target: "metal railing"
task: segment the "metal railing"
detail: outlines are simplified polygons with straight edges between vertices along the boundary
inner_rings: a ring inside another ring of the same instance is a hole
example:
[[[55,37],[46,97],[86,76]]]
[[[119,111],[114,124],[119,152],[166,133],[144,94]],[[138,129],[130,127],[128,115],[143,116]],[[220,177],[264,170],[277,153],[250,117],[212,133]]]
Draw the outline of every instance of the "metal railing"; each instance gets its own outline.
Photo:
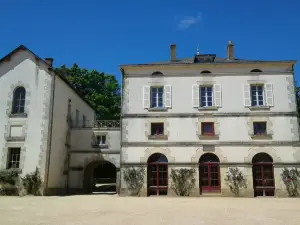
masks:
[[[109,129],[119,129],[121,124],[119,120],[99,120],[91,121],[87,120],[83,121],[84,120],[76,121],[73,120],[72,123],[72,128],[92,128]]]

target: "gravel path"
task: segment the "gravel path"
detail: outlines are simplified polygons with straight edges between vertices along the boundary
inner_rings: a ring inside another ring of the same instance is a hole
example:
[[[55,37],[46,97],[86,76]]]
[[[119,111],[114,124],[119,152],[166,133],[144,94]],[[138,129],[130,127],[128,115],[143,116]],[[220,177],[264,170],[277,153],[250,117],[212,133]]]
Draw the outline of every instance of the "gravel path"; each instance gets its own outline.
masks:
[[[273,225],[300,225],[300,199],[262,198],[215,198],[209,197],[195,198],[153,197],[149,198],[125,197],[120,197],[116,195],[90,195],[88,196],[50,197],[0,197],[0,225],[22,224],[23,225],[77,225],[82,224],[97,225],[101,224],[106,225],[195,225],[210,225],[214,224],[219,225],[252,225],[256,224]]]

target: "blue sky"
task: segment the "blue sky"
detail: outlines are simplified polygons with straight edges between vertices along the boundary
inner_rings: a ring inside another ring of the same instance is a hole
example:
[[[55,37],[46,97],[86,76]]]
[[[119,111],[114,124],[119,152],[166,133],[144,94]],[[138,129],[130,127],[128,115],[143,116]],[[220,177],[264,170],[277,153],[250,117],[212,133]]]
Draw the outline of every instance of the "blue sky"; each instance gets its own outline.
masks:
[[[146,1],[130,0],[125,1],[117,0],[112,1],[90,0],[79,1],[61,0],[45,0],[41,1],[33,0],[1,0],[0,12],[1,29],[0,38],[0,58],[21,44],[25,45],[41,57],[54,57],[56,67],[63,64],[72,65],[75,61],[79,66],[91,69],[95,69],[116,75],[120,80],[119,64],[141,63],[165,60],[169,59],[169,46],[172,42],[177,44],[177,57],[190,57],[194,55],[198,44],[202,53],[213,53],[220,57],[225,57],[227,41],[232,40],[235,45],[235,58],[268,60],[293,59],[300,61],[300,0],[243,0],[212,0],[192,0],[181,1],[159,0]],[[298,76],[296,67],[296,79],[300,81],[300,73]]]

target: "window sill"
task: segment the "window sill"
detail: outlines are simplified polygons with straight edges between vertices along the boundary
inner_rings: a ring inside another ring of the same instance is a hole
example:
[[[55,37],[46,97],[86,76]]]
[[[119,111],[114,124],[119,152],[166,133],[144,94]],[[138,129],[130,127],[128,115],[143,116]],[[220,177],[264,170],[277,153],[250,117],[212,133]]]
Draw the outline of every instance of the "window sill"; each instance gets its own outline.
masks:
[[[106,149],[108,149],[108,145],[106,144],[101,145],[97,144],[91,144],[92,148]]]
[[[268,134],[264,135],[251,135],[251,138],[254,139],[263,140],[267,140],[272,139],[272,135]]]
[[[27,113],[21,113],[15,114],[11,113],[10,115],[9,113],[9,118],[27,118],[28,117]]]
[[[155,112],[156,111],[160,112],[165,111],[167,111],[167,108],[148,108],[148,111]]]
[[[22,169],[18,168],[8,168],[4,170],[7,171],[15,171],[19,174],[22,174]]]
[[[168,140],[168,136],[166,135],[149,135],[148,138],[150,140]]]
[[[218,107],[213,106],[211,107],[199,107],[198,110],[200,111],[204,110],[203,111],[209,110],[207,111],[212,110],[218,110]]]
[[[198,135],[199,139],[202,140],[218,140],[219,138],[219,136],[217,135],[204,135],[200,134],[202,135]]]
[[[25,137],[6,137],[6,141],[9,142],[24,142],[25,141]]]
[[[252,106],[248,107],[250,110],[269,110],[270,108],[270,106]]]

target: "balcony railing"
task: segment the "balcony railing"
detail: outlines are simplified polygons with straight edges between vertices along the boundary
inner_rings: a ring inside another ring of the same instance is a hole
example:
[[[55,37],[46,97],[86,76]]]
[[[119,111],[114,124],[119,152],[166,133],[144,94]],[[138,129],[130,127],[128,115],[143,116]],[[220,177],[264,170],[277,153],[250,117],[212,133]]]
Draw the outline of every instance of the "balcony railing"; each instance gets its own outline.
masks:
[[[80,120],[82,121],[72,121],[72,127],[75,128],[91,128],[108,129],[119,129],[121,124],[119,120],[98,120],[92,121],[84,120],[86,121]]]

